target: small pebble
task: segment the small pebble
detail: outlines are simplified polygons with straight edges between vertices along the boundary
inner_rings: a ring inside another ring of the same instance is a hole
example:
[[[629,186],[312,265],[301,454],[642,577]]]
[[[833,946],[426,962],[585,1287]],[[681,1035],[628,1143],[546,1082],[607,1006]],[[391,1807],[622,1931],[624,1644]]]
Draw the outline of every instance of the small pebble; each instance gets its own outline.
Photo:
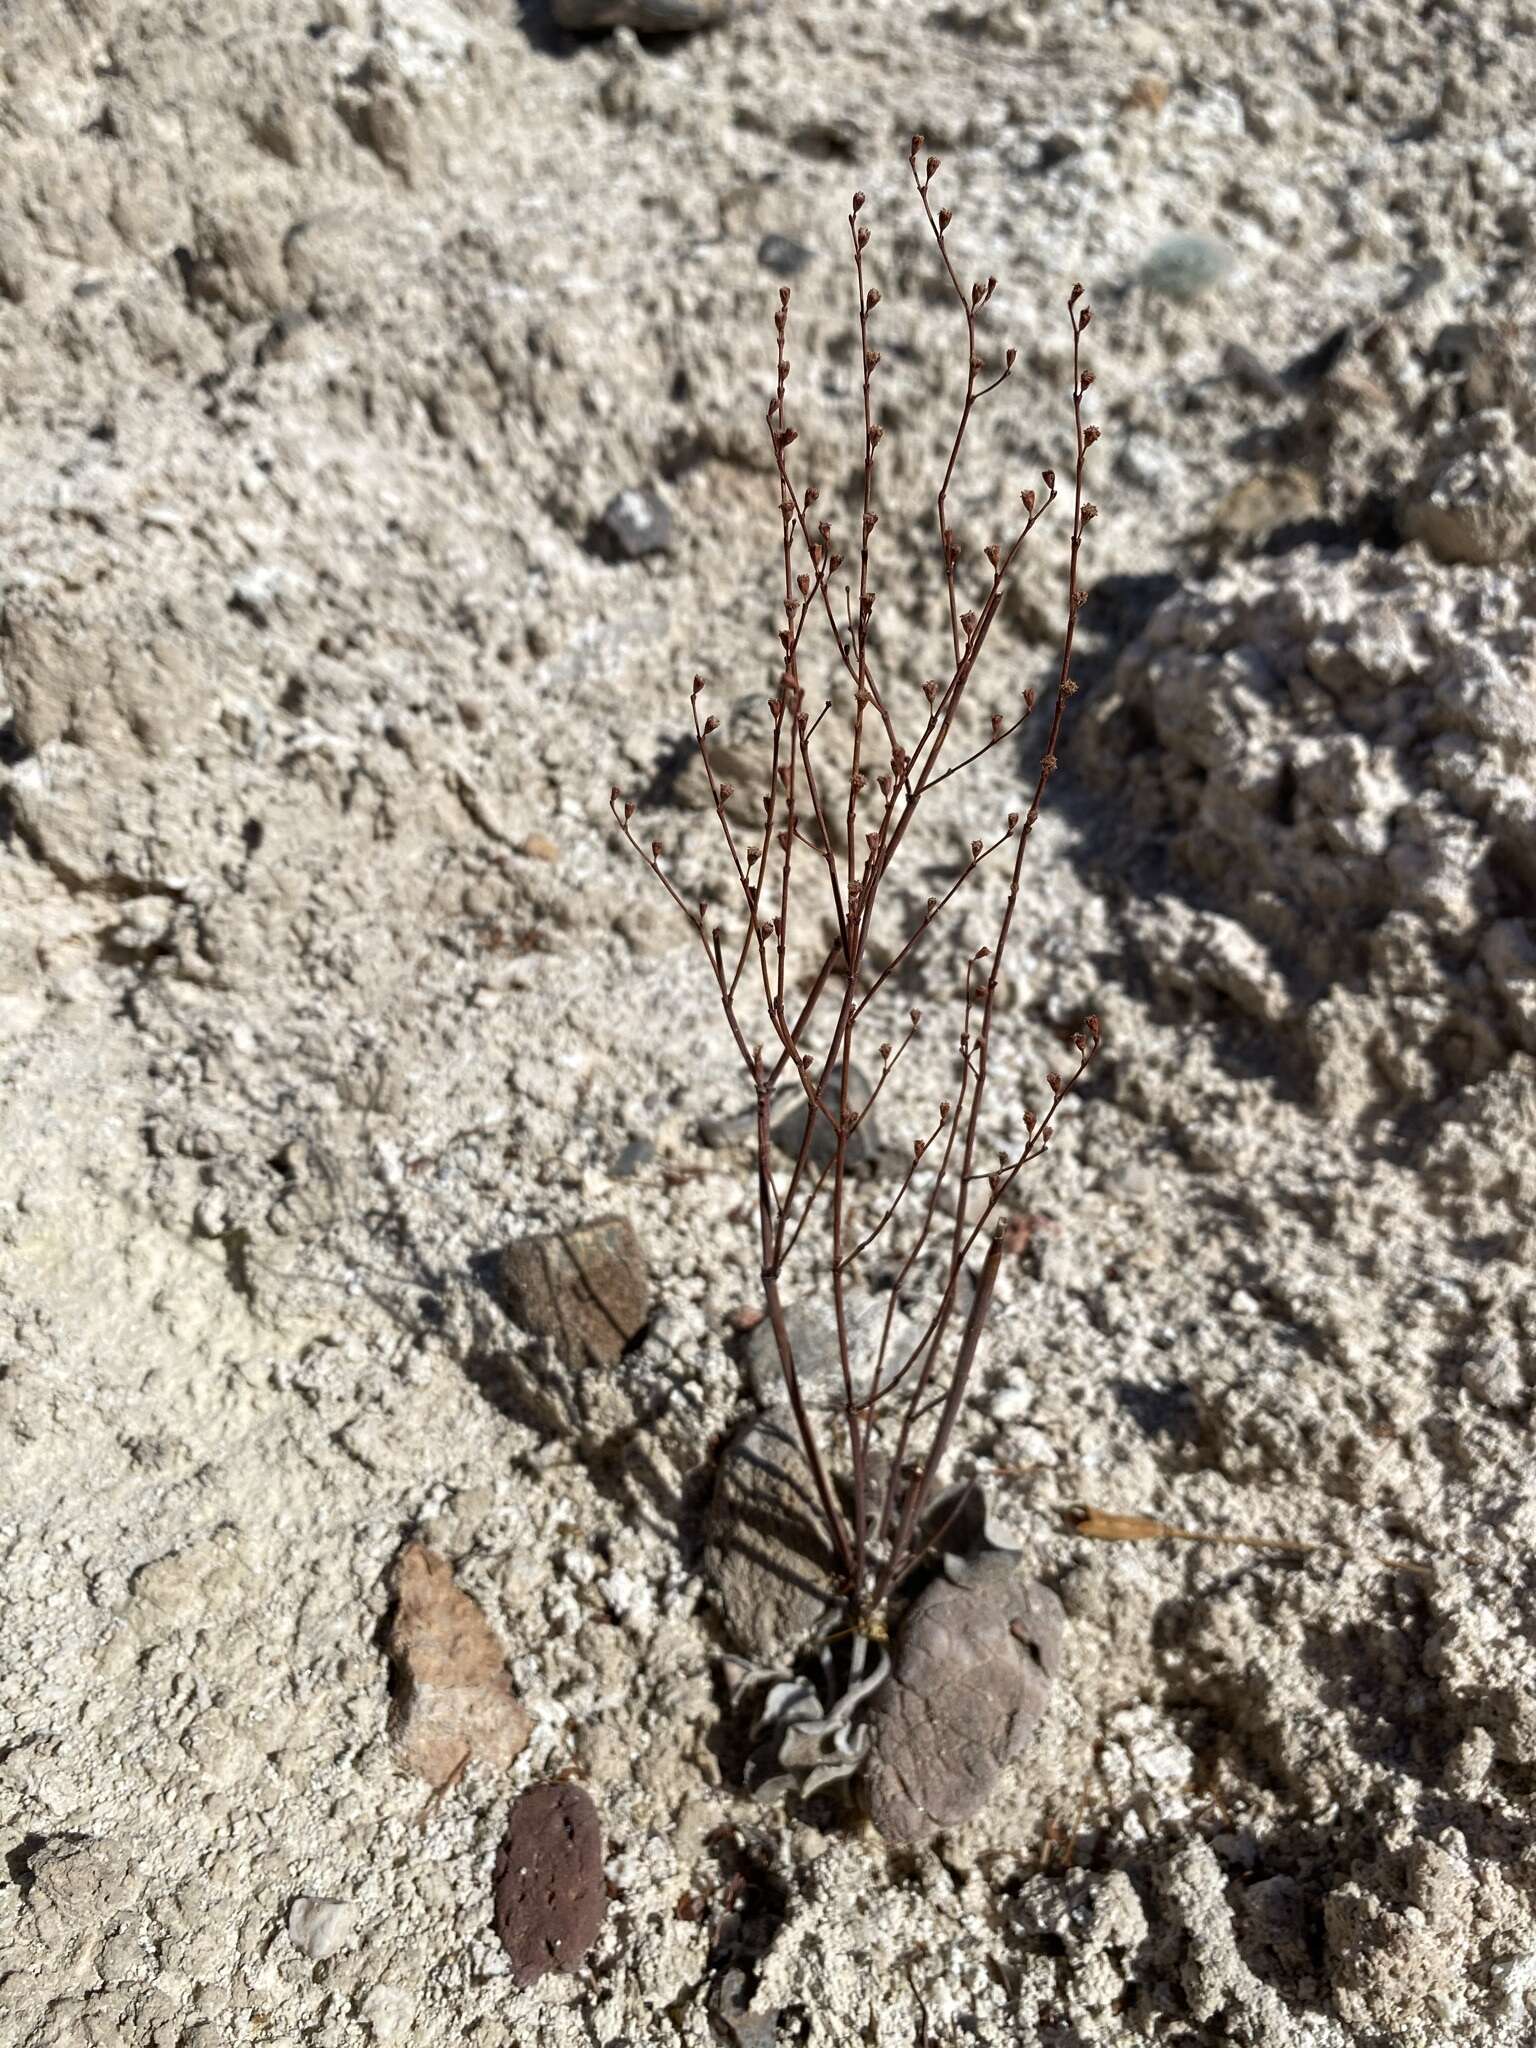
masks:
[[[635,559],[668,549],[672,536],[672,520],[670,511],[657,494],[647,487],[635,487],[618,492],[605,508],[600,524],[615,548],[626,558]]]
[[[1236,264],[1232,253],[1224,244],[1196,232],[1168,236],[1151,250],[1138,271],[1136,281],[1149,291],[1183,302],[1191,302],[1227,279]]]
[[[759,244],[757,254],[759,263],[779,277],[790,278],[801,275],[814,259],[814,252],[803,244],[789,237],[774,232],[764,236]]]
[[[1036,1396],[1031,1388],[1005,1388],[993,1397],[990,1409],[991,1420],[1000,1425],[1005,1425],[1026,1420],[1034,1408]]]
[[[295,1946],[314,1961],[325,1960],[350,1944],[355,1932],[358,1907],[353,1902],[301,1895],[293,1900],[287,1917],[287,1931]]]

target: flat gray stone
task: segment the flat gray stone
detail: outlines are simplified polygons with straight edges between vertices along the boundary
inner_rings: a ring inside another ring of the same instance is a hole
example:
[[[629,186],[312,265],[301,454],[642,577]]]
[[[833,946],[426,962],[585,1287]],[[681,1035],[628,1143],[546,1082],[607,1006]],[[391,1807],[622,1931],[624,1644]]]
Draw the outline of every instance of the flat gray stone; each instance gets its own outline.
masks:
[[[690,31],[728,19],[734,0],[553,0],[553,17],[559,27],[582,31],[625,26],[640,33],[670,33]]]
[[[784,1663],[832,1610],[833,1553],[822,1529],[819,1505],[791,1422],[770,1415],[742,1427],[723,1452],[705,1528],[704,1569],[717,1595],[727,1634],[744,1655],[760,1663]]]
[[[793,1159],[798,1156],[812,1108],[797,1088],[794,1104],[772,1129],[773,1142]],[[846,1154],[849,1165],[861,1165],[873,1159],[878,1147],[878,1112],[870,1117],[850,1136]],[[827,1116],[815,1112],[809,1148],[809,1164],[819,1170],[835,1156],[836,1140]],[[833,1117],[841,1113],[844,1089],[843,1066],[838,1063],[828,1073],[825,1093],[828,1111]],[[849,1091],[851,1109],[858,1113],[869,1100],[875,1086],[855,1064]]]

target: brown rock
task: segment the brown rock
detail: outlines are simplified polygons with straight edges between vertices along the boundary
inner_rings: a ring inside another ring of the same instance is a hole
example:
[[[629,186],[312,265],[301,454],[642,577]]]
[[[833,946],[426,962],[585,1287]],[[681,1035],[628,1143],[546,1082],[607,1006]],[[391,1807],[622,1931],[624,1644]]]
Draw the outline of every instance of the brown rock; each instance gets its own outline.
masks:
[[[569,1367],[616,1365],[630,1340],[643,1329],[650,1316],[650,1288],[644,1253],[632,1228],[623,1218],[609,1217],[574,1229],[525,1238],[505,1248],[501,1263],[501,1277],[511,1315],[528,1332],[549,1338],[557,1355]]]
[[[493,1870],[493,1907],[496,1930],[511,1960],[513,1981],[524,1989],[547,1974],[575,1970],[601,1929],[607,1906],[601,1826],[592,1798],[574,1783],[547,1783],[531,1787],[514,1803]]]
[[[511,1691],[501,1647],[474,1600],[455,1584],[449,1562],[415,1541],[402,1550],[394,1571],[395,1608],[390,1621],[387,1651],[394,1672],[396,1692],[391,1717],[391,1731],[401,1761],[436,1788],[445,1785],[471,1755],[493,1765],[508,1766],[525,1746],[531,1729],[530,1717]]]
[[[1121,103],[1123,111],[1131,112],[1138,111],[1146,112],[1154,116],[1160,115],[1167,103],[1170,92],[1169,81],[1153,72],[1140,75],[1133,81]]]
[[[1286,467],[1245,477],[1224,496],[1212,517],[1210,533],[1215,541],[1255,547],[1285,527],[1303,525],[1322,516],[1323,501],[1316,477],[1300,467]]]

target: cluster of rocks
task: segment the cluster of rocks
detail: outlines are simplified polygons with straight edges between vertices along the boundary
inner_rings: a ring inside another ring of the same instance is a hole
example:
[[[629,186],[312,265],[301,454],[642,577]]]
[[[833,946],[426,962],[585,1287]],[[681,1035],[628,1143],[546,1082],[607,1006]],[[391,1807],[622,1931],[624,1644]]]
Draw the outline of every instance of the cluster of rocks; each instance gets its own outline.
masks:
[[[765,1793],[779,1793],[802,1775],[807,1793],[857,1770],[858,1797],[881,1835],[897,1845],[923,1844],[980,1813],[1006,1765],[1025,1753],[1045,1708],[1060,1659],[1064,1617],[1057,1596],[1022,1573],[1020,1556],[989,1530],[979,1488],[974,1503],[945,1494],[928,1510],[943,1569],[901,1607],[887,1667],[838,1660],[827,1638],[837,1621],[834,1562],[798,1441],[781,1412],[740,1426],[721,1457],[706,1527],[704,1562],[726,1634],[748,1662],[738,1669],[738,1697],[755,1679],[771,1686],[755,1728]],[[798,1654],[816,1651],[821,1674],[808,1683],[791,1668]],[[848,1729],[849,1710],[867,1699],[863,1727]]]
[[[1238,442],[1254,468],[1228,490],[1211,515],[1206,537],[1218,552],[1283,551],[1310,532],[1421,546],[1435,562],[1491,566],[1529,562],[1536,539],[1536,402],[1532,372],[1536,330],[1523,316],[1467,318],[1442,278],[1426,272],[1398,305],[1339,326],[1290,363],[1274,366],[1245,344],[1228,343],[1221,356],[1225,383],[1246,424]]]
[[[705,1530],[703,1561],[730,1644],[749,1661],[743,1671],[781,1681],[771,1694],[786,1722],[767,1734],[775,1753],[785,1739],[797,1745],[811,1788],[860,1764],[863,1803],[879,1831],[896,1844],[922,1843],[980,1811],[1005,1765],[1024,1752],[1044,1709],[1060,1658],[1063,1614],[1056,1596],[1019,1572],[1019,1556],[989,1531],[979,1487],[943,1497],[928,1510],[945,1569],[904,1606],[886,1679],[849,1682],[855,1705],[872,1693],[865,1728],[845,1730],[835,1656],[822,1649],[824,1699],[788,1667],[801,1652],[822,1647],[840,1615],[834,1558],[786,1401],[772,1326],[764,1320],[747,1334],[748,1384],[764,1412],[743,1421],[721,1452]],[[538,1406],[550,1428],[596,1446],[613,1414],[611,1391],[626,1351],[650,1312],[650,1286],[642,1248],[627,1221],[611,1218],[515,1241],[502,1255],[501,1276],[508,1310],[535,1343],[527,1357],[507,1360],[525,1401]],[[792,1308],[786,1322],[809,1404],[824,1422],[843,1396],[834,1329],[826,1310],[803,1303]],[[472,1602],[439,1582],[447,1568],[414,1550],[405,1557],[401,1615],[429,1593],[454,1605],[433,1629],[482,1642]],[[878,1299],[859,1303],[852,1330],[855,1365],[866,1371],[877,1347],[885,1311]],[[460,1697],[454,1690],[446,1700],[451,1721]],[[828,1755],[812,1740],[825,1727]]]

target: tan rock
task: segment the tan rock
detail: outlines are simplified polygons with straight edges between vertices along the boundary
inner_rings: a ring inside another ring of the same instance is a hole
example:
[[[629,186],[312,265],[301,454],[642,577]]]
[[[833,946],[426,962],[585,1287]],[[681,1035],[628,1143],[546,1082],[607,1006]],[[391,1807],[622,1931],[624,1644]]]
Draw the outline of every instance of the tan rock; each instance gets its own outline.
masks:
[[[474,1600],[456,1585],[449,1562],[415,1541],[402,1550],[394,1570],[395,1605],[386,1646],[397,1688],[390,1721],[397,1754],[405,1765],[433,1786],[444,1786],[470,1757],[498,1766],[508,1766],[524,1748],[531,1731],[531,1718],[512,1692],[501,1646]]]

